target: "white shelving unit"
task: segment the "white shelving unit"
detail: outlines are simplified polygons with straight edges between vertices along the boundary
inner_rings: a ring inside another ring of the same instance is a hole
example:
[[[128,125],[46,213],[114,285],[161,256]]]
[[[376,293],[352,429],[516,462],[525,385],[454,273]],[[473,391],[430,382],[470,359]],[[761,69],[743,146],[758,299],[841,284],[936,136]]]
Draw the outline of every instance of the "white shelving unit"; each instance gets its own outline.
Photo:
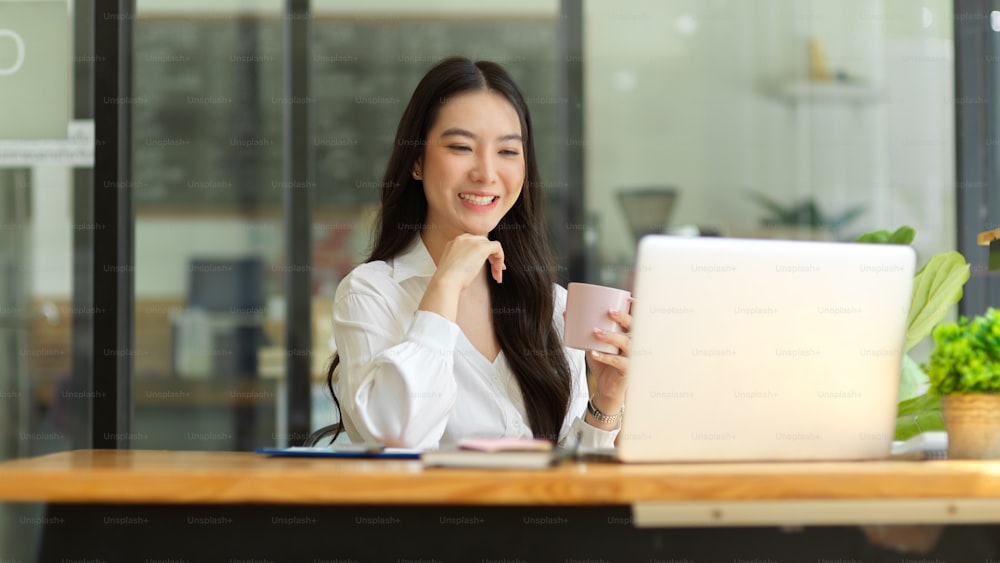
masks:
[[[796,132],[797,155],[795,159],[797,185],[801,191],[812,183],[811,156],[808,151],[812,137],[812,126],[811,111],[826,107],[828,111],[854,110],[844,114],[844,119],[837,121],[834,137],[841,138],[846,137],[846,127],[857,126],[868,128],[872,139],[879,145],[884,142],[884,131],[876,125],[877,118],[869,111],[885,100],[884,91],[866,83],[838,81],[821,81],[802,79],[781,82],[769,92],[770,96],[789,105],[793,113]],[[851,149],[840,144],[836,144],[827,156],[839,162],[847,162],[855,158],[863,159],[861,155],[845,153]],[[876,176],[884,175],[884,170],[874,170]],[[806,197],[811,195],[803,192],[799,196]],[[876,202],[877,208],[886,202]],[[877,178],[872,181],[878,183]]]
[[[853,104],[865,104],[879,102],[882,97],[882,93],[870,85],[856,83],[833,81],[820,81],[800,80],[780,84],[775,93],[778,98],[790,103],[830,103]]]

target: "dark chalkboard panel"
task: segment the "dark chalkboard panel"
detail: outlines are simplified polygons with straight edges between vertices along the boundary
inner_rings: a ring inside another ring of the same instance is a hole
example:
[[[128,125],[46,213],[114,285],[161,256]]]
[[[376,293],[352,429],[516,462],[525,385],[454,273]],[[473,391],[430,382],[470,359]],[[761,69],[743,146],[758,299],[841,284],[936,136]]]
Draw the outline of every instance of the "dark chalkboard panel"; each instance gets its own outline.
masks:
[[[525,91],[535,120],[537,149],[543,176],[550,183],[558,182],[559,135],[558,121],[563,102],[558,93],[558,44],[556,20],[440,20],[316,19],[313,25],[312,96],[292,102],[313,104],[316,186],[287,186],[282,180],[282,21],[274,19],[138,19],[137,23],[133,109],[135,197],[138,210],[228,211],[280,206],[283,189],[314,189],[317,207],[357,206],[377,202],[379,185],[399,117],[420,77],[439,59],[454,54],[504,63]]]

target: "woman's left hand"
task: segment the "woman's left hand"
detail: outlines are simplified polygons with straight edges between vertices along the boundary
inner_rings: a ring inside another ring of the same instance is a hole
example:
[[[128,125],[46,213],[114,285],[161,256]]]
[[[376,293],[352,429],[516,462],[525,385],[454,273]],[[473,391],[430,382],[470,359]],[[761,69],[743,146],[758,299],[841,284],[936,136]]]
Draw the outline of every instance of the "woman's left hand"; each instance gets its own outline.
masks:
[[[611,415],[618,413],[623,405],[626,385],[626,376],[629,362],[628,357],[631,346],[630,331],[632,319],[628,311],[609,311],[607,315],[623,328],[623,333],[608,332],[595,329],[596,338],[619,349],[620,354],[611,354],[600,352],[588,352],[587,361],[594,378],[594,393],[591,403],[604,414]]]

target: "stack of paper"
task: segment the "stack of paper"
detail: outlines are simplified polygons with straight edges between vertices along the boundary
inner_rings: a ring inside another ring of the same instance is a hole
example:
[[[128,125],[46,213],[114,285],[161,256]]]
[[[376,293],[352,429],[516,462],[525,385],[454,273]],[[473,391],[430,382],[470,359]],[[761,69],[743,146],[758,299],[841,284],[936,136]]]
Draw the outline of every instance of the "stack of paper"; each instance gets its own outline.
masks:
[[[513,468],[518,469],[537,469],[551,466],[560,459],[559,453],[550,441],[537,439],[500,438],[502,439],[481,439],[460,441],[457,447],[424,452],[421,456],[423,465],[429,467]]]

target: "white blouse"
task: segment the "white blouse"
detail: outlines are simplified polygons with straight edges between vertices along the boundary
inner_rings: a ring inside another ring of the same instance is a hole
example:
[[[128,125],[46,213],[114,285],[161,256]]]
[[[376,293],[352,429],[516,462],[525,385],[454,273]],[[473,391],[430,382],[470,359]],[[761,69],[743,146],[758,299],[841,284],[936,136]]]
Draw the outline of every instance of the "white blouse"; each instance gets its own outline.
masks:
[[[416,310],[437,268],[419,235],[412,246],[393,260],[364,263],[353,270],[338,286],[333,303],[334,341],[341,360],[333,381],[346,431],[352,442],[374,441],[397,447],[431,449],[454,444],[462,438],[532,437],[517,381],[502,352],[492,363],[471,344],[457,324],[433,312]],[[569,410],[560,430],[560,444],[575,445],[578,437],[584,447],[612,447],[619,429],[605,431],[584,422],[588,391],[583,351],[566,348],[565,353],[573,376]],[[566,297],[565,289],[555,284],[553,321],[561,337]]]

